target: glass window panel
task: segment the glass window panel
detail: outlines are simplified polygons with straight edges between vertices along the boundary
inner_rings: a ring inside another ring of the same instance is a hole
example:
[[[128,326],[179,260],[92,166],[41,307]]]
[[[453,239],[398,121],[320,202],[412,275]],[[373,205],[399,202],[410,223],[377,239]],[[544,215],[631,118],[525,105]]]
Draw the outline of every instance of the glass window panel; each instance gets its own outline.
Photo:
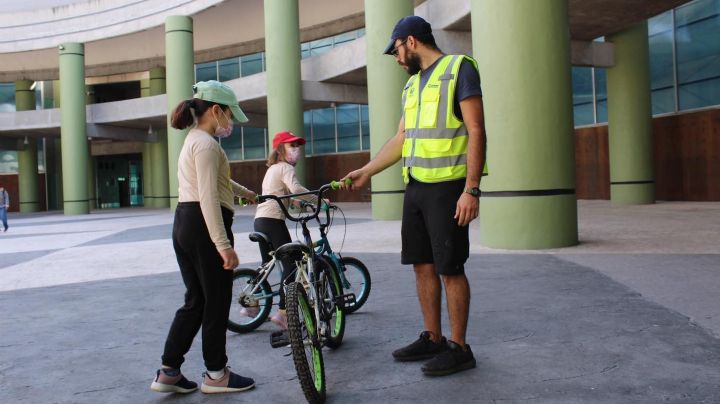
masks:
[[[361,105],[361,114],[362,146],[362,150],[370,150],[370,141],[369,118],[369,110],[367,105]]]
[[[220,139],[220,143],[230,161],[239,161],[243,159],[242,154],[242,142],[241,127],[237,125],[234,125],[232,135],[226,138]]]
[[[265,128],[259,128],[243,127],[243,137],[245,156],[245,160],[256,159],[267,159],[265,142],[266,132]]]
[[[35,105],[36,103],[35,109],[37,110],[42,109],[42,94],[41,90],[42,84],[41,80],[36,82],[34,93],[35,91]]]
[[[310,43],[308,42],[301,44],[301,58],[304,59],[311,56],[310,51]]]
[[[217,68],[216,63],[218,63],[215,61],[196,65],[196,82],[202,81],[213,80],[217,80]]]
[[[219,81],[226,81],[235,79],[240,77],[240,73],[239,58],[235,57],[230,59],[220,60],[218,63],[219,77]]]
[[[356,31],[352,31],[346,33],[340,34],[335,36],[334,41],[335,44],[338,44],[350,41],[356,39]]]
[[[330,50],[332,46],[332,37],[328,38],[325,38],[310,42],[311,54],[312,56],[319,55],[326,52]]]
[[[39,172],[45,172],[45,143],[42,138],[39,138],[38,140],[37,138],[38,168]]]
[[[313,110],[313,141],[312,154],[335,153],[335,126],[334,109],[332,108]]]
[[[650,36],[649,41],[651,88],[653,95],[653,114],[671,112],[675,111],[674,100],[674,96],[668,100],[666,96],[669,93],[672,97],[674,84],[672,31],[666,31]],[[655,97],[662,97],[662,100],[656,100]]]
[[[256,53],[249,55],[245,55],[241,57],[241,74],[243,77],[258,73],[263,71],[262,60],[262,53]]]
[[[572,67],[572,74],[573,99],[574,115],[574,122],[575,126],[591,124],[594,123],[593,110],[592,72],[591,68],[579,67]]]
[[[648,22],[648,31],[650,36],[665,32],[672,30],[672,12],[673,11],[669,10],[665,12],[649,19]]]
[[[676,9],[676,43],[680,110],[720,104],[720,93],[717,88],[720,77],[720,25],[720,0],[699,0]]]
[[[338,139],[338,152],[356,151],[361,149],[360,140],[359,109],[357,104],[348,104],[338,106],[336,110]]]
[[[304,136],[306,140],[305,153],[308,154],[312,154],[312,149],[311,145],[312,141],[312,111],[303,111],[304,132]]]
[[[15,101],[15,87],[14,83],[0,83],[0,112],[13,112],[16,110]]]
[[[4,151],[0,150],[0,173],[18,173],[18,166],[17,151]]]
[[[601,68],[595,68],[595,78],[596,108],[597,122],[607,122],[607,77],[606,70]]]

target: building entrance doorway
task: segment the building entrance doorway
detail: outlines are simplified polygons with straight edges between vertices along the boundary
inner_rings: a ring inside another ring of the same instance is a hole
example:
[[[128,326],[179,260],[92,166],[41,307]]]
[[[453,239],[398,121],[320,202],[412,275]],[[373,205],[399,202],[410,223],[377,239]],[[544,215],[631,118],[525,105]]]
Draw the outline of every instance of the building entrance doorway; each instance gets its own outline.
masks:
[[[95,158],[95,166],[96,170],[98,207],[102,209],[138,206],[143,206],[142,183],[142,165],[141,154],[101,156]]]

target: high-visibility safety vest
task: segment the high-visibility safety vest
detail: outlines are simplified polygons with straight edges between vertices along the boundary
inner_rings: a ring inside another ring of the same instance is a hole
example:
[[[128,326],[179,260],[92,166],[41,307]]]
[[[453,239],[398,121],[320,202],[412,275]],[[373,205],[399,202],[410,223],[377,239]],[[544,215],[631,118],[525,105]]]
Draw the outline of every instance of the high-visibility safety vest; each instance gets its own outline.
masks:
[[[454,114],[454,100],[456,83],[461,63],[465,58],[477,69],[477,61],[465,55],[445,55],[437,64],[420,93],[420,73],[409,78],[403,90],[402,97],[405,134],[402,152],[403,167],[402,172],[405,183],[409,182],[410,175],[418,181],[432,183],[465,178],[467,173],[467,156],[468,134],[466,127]]]

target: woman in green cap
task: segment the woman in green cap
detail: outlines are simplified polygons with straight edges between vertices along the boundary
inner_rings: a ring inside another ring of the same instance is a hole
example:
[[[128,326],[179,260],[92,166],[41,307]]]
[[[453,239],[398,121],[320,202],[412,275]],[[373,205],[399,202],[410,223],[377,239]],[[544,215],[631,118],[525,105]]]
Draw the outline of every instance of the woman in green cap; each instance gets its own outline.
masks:
[[[178,130],[193,126],[187,135],[178,160],[178,204],[175,214],[172,237],[174,249],[186,289],[185,303],[176,313],[167,338],[162,359],[162,368],[158,370],[151,386],[152,391],[187,393],[197,390],[197,383],[187,380],[179,370],[198,330],[202,327],[202,351],[207,371],[203,375],[201,391],[205,393],[218,393],[248,390],[254,387],[254,380],[234,373],[227,367],[226,344],[226,329],[231,299],[233,270],[239,263],[237,255],[233,248],[234,242],[231,227],[234,214],[234,196],[241,196],[250,201],[255,201],[255,193],[231,180],[228,158],[214,137],[223,138],[232,135],[233,122],[247,122],[247,118],[239,108],[237,98],[230,87],[217,81],[206,81],[195,84],[195,97],[181,102],[172,113],[171,125]]]

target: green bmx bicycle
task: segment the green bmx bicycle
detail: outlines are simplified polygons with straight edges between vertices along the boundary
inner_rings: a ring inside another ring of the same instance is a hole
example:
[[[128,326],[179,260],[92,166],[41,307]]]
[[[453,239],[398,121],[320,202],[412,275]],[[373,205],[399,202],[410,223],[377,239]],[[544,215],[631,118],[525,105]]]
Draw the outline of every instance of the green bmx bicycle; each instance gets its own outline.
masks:
[[[355,302],[354,293],[344,294],[340,278],[333,264],[325,257],[316,253],[307,223],[317,218],[321,210],[321,203],[309,214],[296,217],[290,214],[283,203],[285,199],[313,195],[320,201],[327,190],[339,188],[340,183],[332,182],[321,187],[317,190],[303,193],[279,196],[271,195],[259,195],[258,202],[275,199],[289,220],[299,223],[302,228],[304,242],[291,242],[277,248],[271,255],[271,259],[258,270],[237,270],[233,287],[237,301],[241,306],[257,310],[255,316],[240,324],[229,321],[228,328],[242,332],[256,328],[266,319],[271,309],[273,296],[278,293],[272,291],[267,278],[275,265],[280,265],[283,260],[295,263],[295,268],[285,287],[288,335],[294,363],[303,392],[310,403],[324,403],[326,395],[326,386],[322,347],[338,348],[342,343],[345,327],[345,308]],[[267,242],[259,232],[253,236],[260,242]]]

